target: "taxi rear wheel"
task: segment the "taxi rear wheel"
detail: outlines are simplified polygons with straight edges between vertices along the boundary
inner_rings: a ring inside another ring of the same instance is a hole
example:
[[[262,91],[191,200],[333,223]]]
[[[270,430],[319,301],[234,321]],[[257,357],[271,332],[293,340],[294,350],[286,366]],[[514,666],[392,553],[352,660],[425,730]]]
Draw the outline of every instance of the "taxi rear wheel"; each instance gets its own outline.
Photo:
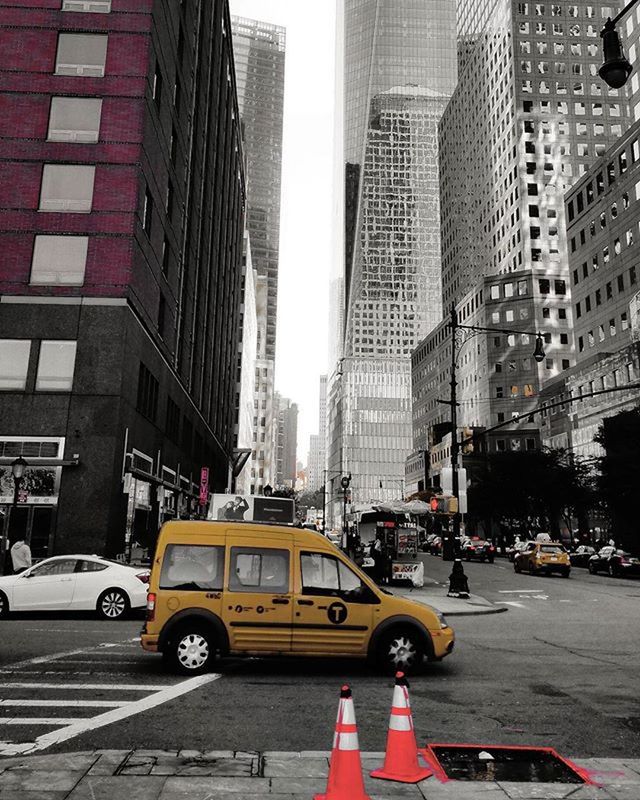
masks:
[[[5,594],[0,591],[0,618],[3,618],[7,616],[9,612],[9,605],[8,600]]]
[[[425,652],[424,643],[419,633],[409,628],[399,628],[391,631],[383,636],[378,649],[378,664],[386,673],[394,673],[401,670],[406,674],[413,674],[423,665]]]
[[[204,627],[194,627],[181,628],[172,638],[169,649],[166,654],[171,665],[177,672],[193,676],[203,674],[209,670],[215,656],[215,640],[211,632]]]

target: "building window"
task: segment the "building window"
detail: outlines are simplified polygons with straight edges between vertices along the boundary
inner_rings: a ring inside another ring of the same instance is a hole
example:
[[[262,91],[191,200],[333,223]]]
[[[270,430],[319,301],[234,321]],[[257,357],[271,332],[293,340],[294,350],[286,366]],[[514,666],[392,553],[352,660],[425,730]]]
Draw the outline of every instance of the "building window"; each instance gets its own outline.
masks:
[[[36,235],[35,240],[30,281],[30,285],[59,285],[82,286],[84,279],[88,245],[88,236],[68,236]]]
[[[581,335],[578,339],[578,346],[579,352],[583,352],[584,350],[584,340],[582,336]]]
[[[91,211],[95,176],[95,166],[59,164],[45,164],[43,170],[39,210],[51,212],[74,212],[87,213]]]
[[[144,364],[140,361],[137,397],[137,403],[136,407],[139,412],[154,422],[157,412],[159,388],[158,380],[152,374]]]
[[[177,443],[179,439],[180,429],[180,410],[177,404],[173,401],[171,397],[167,397],[166,421],[165,428],[165,432],[168,437]]]
[[[550,281],[547,279],[541,279],[538,281],[539,285],[539,290],[540,294],[550,294]]]
[[[153,199],[150,191],[147,187],[145,191],[143,213],[143,221],[142,219],[143,228],[148,237],[151,235],[151,229],[153,209]]]
[[[61,11],[67,11],[91,13],[110,13],[111,9],[111,0],[63,0]]]
[[[152,94],[155,105],[159,109],[161,104],[162,96],[162,76],[159,65],[157,62],[156,64],[153,81],[153,89]]]
[[[31,345],[31,340],[7,340],[0,339],[0,390],[23,391],[26,387],[27,376]]]
[[[55,70],[55,74],[62,75],[80,75],[96,77],[104,77],[105,71],[108,35],[99,34],[60,33],[58,41]]]
[[[93,143],[98,142],[101,116],[102,99],[96,98],[53,97],[51,101],[48,135],[48,141],[64,141]]]
[[[36,391],[71,391],[73,382],[76,354],[76,341],[43,340],[41,343],[36,381]]]

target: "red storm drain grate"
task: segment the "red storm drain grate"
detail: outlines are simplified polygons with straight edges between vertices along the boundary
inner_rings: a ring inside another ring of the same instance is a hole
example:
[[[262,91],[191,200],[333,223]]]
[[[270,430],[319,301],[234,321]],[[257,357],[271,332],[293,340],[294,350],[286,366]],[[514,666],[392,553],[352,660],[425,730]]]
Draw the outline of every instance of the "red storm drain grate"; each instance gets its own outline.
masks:
[[[429,765],[440,780],[478,781],[541,782],[573,784],[582,784],[591,782],[584,771],[559,755],[553,748],[480,745],[431,744],[422,752]]]

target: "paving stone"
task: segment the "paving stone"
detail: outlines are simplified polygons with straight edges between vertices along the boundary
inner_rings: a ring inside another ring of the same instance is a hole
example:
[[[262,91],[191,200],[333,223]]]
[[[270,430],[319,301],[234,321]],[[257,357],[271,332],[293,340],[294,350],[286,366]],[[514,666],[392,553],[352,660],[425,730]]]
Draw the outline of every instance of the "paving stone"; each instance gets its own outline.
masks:
[[[370,795],[375,793],[386,798],[390,796],[396,796],[400,798],[410,797],[423,799],[419,784],[406,784],[397,782],[371,778],[366,772],[364,778],[365,792]]]
[[[569,796],[569,800],[612,800],[612,796],[607,789],[594,786],[587,786],[589,785],[580,787],[573,793]]]
[[[262,756],[266,759],[272,758],[281,759],[296,759],[300,757],[300,753],[292,751],[265,751]]]
[[[299,754],[300,758],[329,758],[331,754],[331,751],[301,751]]]
[[[502,781],[497,784],[512,800],[563,800],[571,795],[580,786],[575,784],[545,783],[534,783],[510,782]]]
[[[92,753],[84,754],[53,754],[45,756],[23,756],[15,759],[11,759],[11,764],[9,768],[17,768],[38,771],[54,770],[59,771],[71,771],[84,772],[90,768],[97,760],[99,757]]]
[[[225,777],[245,777],[250,778],[252,774],[252,761],[229,759],[219,759],[217,760],[203,761],[196,763],[192,761],[184,761],[178,764],[158,764],[152,768],[150,774],[155,775],[178,776]]]
[[[132,757],[141,758],[160,758],[164,759],[173,757],[176,758],[179,752],[178,750],[155,750],[151,749],[147,750],[143,749],[136,749],[133,753]]]
[[[130,755],[130,751],[99,751],[95,754],[98,755],[98,759],[88,771],[86,775],[101,776],[112,776],[116,774],[119,769],[124,763],[125,759]]]
[[[640,775],[640,758],[638,759],[623,759],[624,765]]]
[[[606,786],[606,790],[614,800],[640,800],[640,784],[632,785],[634,784],[612,784]]]
[[[266,777],[289,777],[326,778],[328,771],[329,760],[326,758],[285,759],[265,758],[263,775]]]
[[[327,784],[326,778],[284,777],[275,777],[269,779],[270,783],[270,792],[276,794],[297,794],[295,793],[306,794],[308,798],[319,793],[324,794]]]
[[[4,797],[2,792],[9,789],[14,790],[19,789],[34,792],[70,792],[82,778],[84,773],[65,770],[46,770],[38,771],[22,769],[9,769],[0,775],[0,798]]]
[[[14,788],[0,789],[0,800],[66,800],[69,792],[63,791],[25,791],[22,789]]]
[[[212,777],[168,777],[160,796],[160,800],[182,800],[188,798],[192,800],[203,800],[216,798],[217,794],[235,794],[236,799],[239,795],[243,797],[250,794],[265,795],[269,793],[269,780],[264,778]]]
[[[143,779],[136,780],[126,776],[121,775],[109,777],[93,776],[84,778],[81,782],[68,796],[67,800],[120,800],[124,797],[128,800],[158,800],[166,779],[162,777],[148,776]]]
[[[194,750],[180,750],[178,754],[179,757],[185,759],[195,759],[200,758],[204,755],[202,751]]]
[[[494,783],[451,781],[443,783],[432,778],[421,782],[419,787],[425,800],[508,800],[507,794]]]
[[[204,751],[202,757],[205,759],[231,758],[234,758],[234,751],[226,750],[227,751],[219,750],[212,750],[208,751]]]
[[[585,769],[596,783],[606,786],[610,784],[622,784],[633,783],[637,784],[640,791],[640,778],[637,772],[625,764],[626,760],[605,758],[599,758],[597,759],[581,759],[575,762],[579,766]]]

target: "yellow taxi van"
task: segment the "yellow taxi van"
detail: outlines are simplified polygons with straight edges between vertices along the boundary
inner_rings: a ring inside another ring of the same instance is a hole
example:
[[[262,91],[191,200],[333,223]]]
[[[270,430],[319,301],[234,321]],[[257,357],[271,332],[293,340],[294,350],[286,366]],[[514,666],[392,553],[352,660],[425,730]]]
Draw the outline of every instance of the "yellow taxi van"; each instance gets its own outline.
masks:
[[[331,656],[368,658],[386,671],[415,671],[427,660],[440,660],[454,649],[454,633],[440,612],[427,605],[393,595],[379,587],[322,534],[303,529],[275,525],[224,521],[178,521],[166,523],[160,532],[150,578],[146,621],[140,638],[144,650],[162,653],[172,669],[192,676],[209,670],[215,657],[228,655],[275,656]]]

